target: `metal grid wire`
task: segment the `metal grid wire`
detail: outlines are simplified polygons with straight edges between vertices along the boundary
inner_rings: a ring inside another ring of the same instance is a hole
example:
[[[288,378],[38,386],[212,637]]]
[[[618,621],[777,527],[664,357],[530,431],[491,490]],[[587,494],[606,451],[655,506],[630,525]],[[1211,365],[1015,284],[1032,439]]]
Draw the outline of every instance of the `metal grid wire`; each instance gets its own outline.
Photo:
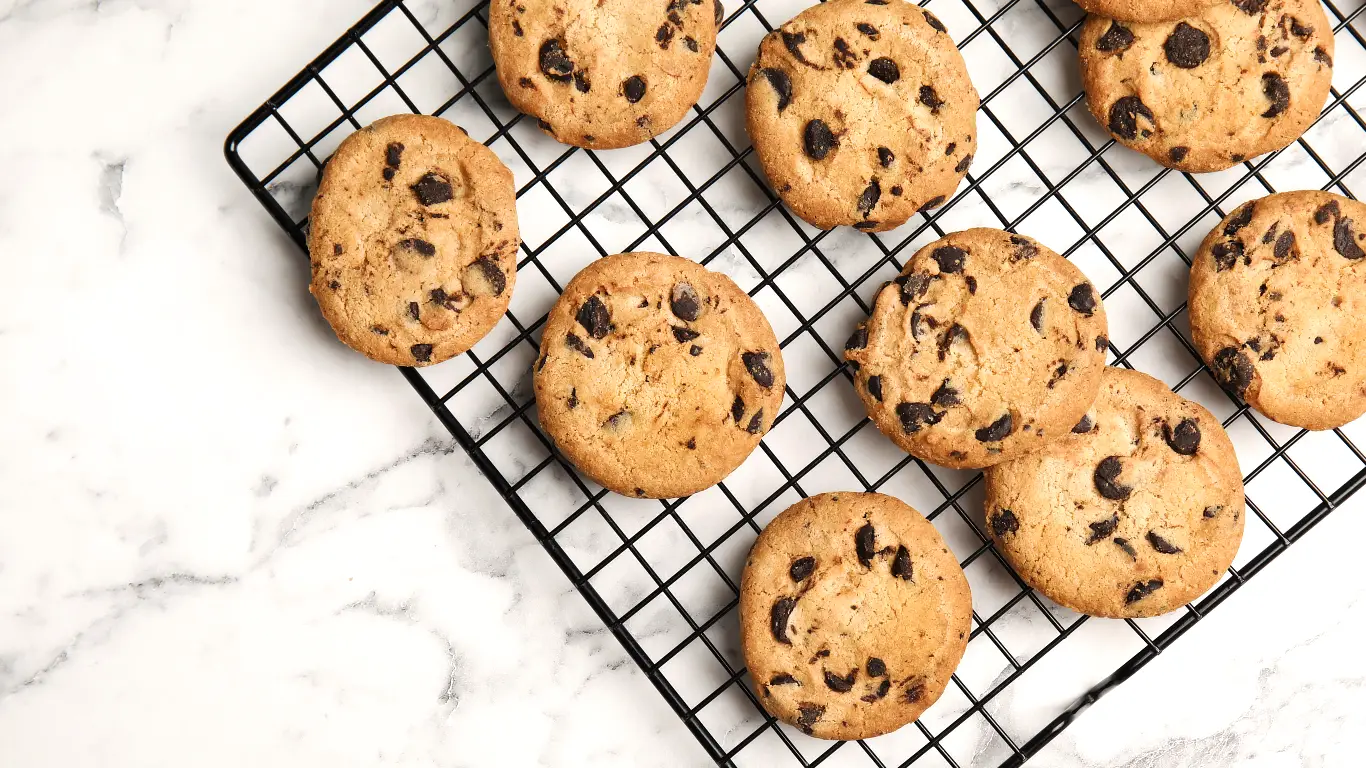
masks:
[[[318,167],[348,133],[386,114],[405,111],[443,115],[490,145],[515,172],[524,241],[512,310],[490,336],[458,360],[404,375],[536,536],[715,761],[729,765],[1019,765],[1061,731],[1088,704],[1139,669],[1366,482],[1366,457],[1351,440],[1359,425],[1312,434],[1268,422],[1218,390],[1188,338],[1184,298],[1190,255],[1213,224],[1243,201],[1278,190],[1321,187],[1348,195],[1366,185],[1366,45],[1366,0],[1327,1],[1337,40],[1335,85],[1323,117],[1295,146],[1221,173],[1189,176],[1160,168],[1114,143],[1086,113],[1075,64],[1081,13],[1066,0],[933,0],[927,3],[959,42],[982,100],[976,169],[949,204],[890,233],[820,232],[794,218],[765,185],[743,129],[743,79],[761,36],[802,9],[807,0],[747,0],[726,15],[705,96],[679,126],[641,147],[597,153],[557,145],[510,108],[499,89],[487,48],[486,2],[385,0],[244,122],[228,139],[228,161],[283,229],[303,248]],[[879,285],[897,273],[904,258],[945,231],[991,225],[1033,235],[1078,263],[1102,290],[1109,311],[1112,364],[1142,368],[1220,415],[1238,447],[1251,512],[1241,553],[1217,588],[1181,613],[1137,621],[1088,620],[1033,592],[1011,571],[983,533],[980,475],[924,465],[900,453],[867,421],[840,357],[841,345]],[[785,406],[759,450],[725,483],[688,499],[661,502],[620,498],[576,474],[539,430],[529,381],[546,313],[568,279],[593,258],[634,249],[684,254],[731,275],[763,308],[781,339],[789,376]],[[836,743],[813,740],[765,715],[750,688],[738,645],[737,588],[745,554],[765,522],[799,498],[829,489],[891,492],[925,511],[960,558],[974,590],[973,632],[967,653],[945,696],[914,725],[865,742]]]

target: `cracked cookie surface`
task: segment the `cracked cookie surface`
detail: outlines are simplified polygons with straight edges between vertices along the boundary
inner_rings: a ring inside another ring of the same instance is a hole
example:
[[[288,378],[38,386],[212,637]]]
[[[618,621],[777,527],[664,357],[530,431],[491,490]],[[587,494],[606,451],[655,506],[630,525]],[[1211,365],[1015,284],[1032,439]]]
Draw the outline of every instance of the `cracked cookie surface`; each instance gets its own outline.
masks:
[[[663,0],[647,3],[618,0],[494,0],[489,9],[490,46],[501,86],[513,107],[537,119],[541,130],[562,143],[589,148],[618,148],[642,143],[676,125],[699,99],[706,84],[723,11],[719,0]]]
[[[486,335],[505,314],[514,288],[519,237],[512,174],[490,149],[468,138],[462,129],[441,118],[404,114],[380,120],[345,139],[326,164],[311,211],[309,245],[312,274],[310,290],[340,340],[376,361],[403,366],[433,365],[464,352]]]
[[[941,22],[929,12],[902,0],[833,0],[810,7],[764,38],[749,73],[746,94],[747,129],[771,186],[798,216],[822,230],[845,224],[866,231],[882,231],[899,226],[920,210],[940,206],[951,196],[970,167],[976,148],[976,114],[979,102],[961,55]]]
[[[1221,170],[1292,143],[1314,122],[1329,96],[1334,48],[1332,27],[1318,0],[1224,0],[1186,19],[1152,23],[1130,23],[1092,15],[1083,26],[1079,46],[1083,84],[1092,114],[1118,141],[1168,167],[1197,173]]]
[[[1339,427],[1366,413],[1366,204],[1322,191],[1298,191],[1271,195],[1239,206],[1208,235],[1192,264],[1189,309],[1193,342],[1222,386],[1268,417],[1282,423],[1318,430]]]
[[[1213,588],[1234,559],[1243,533],[1245,504],[1241,474],[1232,443],[1217,419],[1201,406],[1172,392],[1160,381],[1136,371],[1108,367],[1095,406],[1069,434],[1024,457],[986,470],[986,526],[997,548],[1030,586],[1062,605],[1090,615],[1109,617],[1155,616],[1175,609]]]
[[[830,739],[860,739],[887,733],[915,720],[941,696],[964,652],[971,627],[971,592],[963,571],[933,525],[912,508],[893,497],[872,493],[829,493],[802,500],[777,516],[761,533],[748,556],[742,579],[739,612],[744,657],[760,702],[772,715],[816,737]]]
[[[876,426],[902,449],[919,458],[950,468],[977,468],[996,464],[1040,447],[1073,427],[1095,398],[1105,362],[1107,323],[1099,294],[1075,265],[1028,237],[985,227],[951,234],[925,247],[910,258],[901,276],[878,291],[870,318],[857,329],[846,344],[845,357],[855,369],[855,386]]]
[[[680,257],[641,252],[606,257],[590,264],[567,285],[544,327],[534,381],[540,422],[562,453],[582,472],[611,491],[634,497],[669,498],[690,495],[722,481],[756,448],[778,414],[784,395],[785,371],[777,339],[758,306],[728,277]]]

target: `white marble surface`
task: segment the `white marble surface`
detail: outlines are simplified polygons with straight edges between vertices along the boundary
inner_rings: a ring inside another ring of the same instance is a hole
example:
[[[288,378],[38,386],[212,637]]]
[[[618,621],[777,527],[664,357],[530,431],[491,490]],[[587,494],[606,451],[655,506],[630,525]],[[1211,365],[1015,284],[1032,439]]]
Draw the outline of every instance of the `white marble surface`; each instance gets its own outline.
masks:
[[[334,343],[305,291],[305,263],[222,162],[220,143],[237,121],[369,8],[367,0],[0,0],[0,247],[9,289],[0,310],[0,674],[0,766],[613,765],[704,765],[706,756],[545,554],[393,370],[367,363]],[[1358,574],[1366,499],[1335,514],[1162,657],[1092,709],[1034,762],[1041,765],[1359,765],[1366,740],[1366,661],[1358,649],[1366,623],[1366,586]]]

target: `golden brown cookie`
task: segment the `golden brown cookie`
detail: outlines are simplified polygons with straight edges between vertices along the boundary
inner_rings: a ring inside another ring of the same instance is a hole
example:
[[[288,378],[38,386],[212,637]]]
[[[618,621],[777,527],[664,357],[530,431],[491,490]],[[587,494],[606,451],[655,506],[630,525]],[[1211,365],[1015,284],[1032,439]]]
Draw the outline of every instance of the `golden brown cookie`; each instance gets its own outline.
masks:
[[[803,500],[780,514],[765,528],[751,550],[742,578],[739,611],[743,651],[753,685],[763,706],[776,717],[818,738],[859,739],[885,734],[915,720],[941,696],[964,653],[971,628],[971,594],[967,578],[935,528],[911,507],[892,497],[871,493],[830,493]]]
[[[865,231],[881,231],[900,226],[919,210],[938,207],[951,196],[970,166],[976,147],[975,117],[979,102],[962,57],[942,24],[931,13],[903,0],[832,0],[812,6],[764,38],[749,74],[746,98],[748,132],[769,181],[795,214],[822,230],[848,224]]]
[[[1172,611],[1213,587],[1236,556],[1244,526],[1244,495],[1234,447],[1220,424],[1206,409],[1177,395],[1158,380],[1136,371],[1109,367],[1093,409],[1068,435],[1031,454],[986,470],[986,522],[996,546],[1027,583],[1056,602],[1085,614],[1108,617],[1152,616]]]
[[[1205,240],[1192,265],[1189,310],[1193,340],[1221,385],[1270,418],[1282,423],[1318,430],[1342,426],[1366,412],[1366,204],[1325,192],[1301,191],[1276,194],[1242,205],[1215,228]]]
[[[1089,13],[1123,21],[1136,22],[1155,22],[1179,19],[1197,15],[1206,8],[1217,2],[1224,2],[1228,0],[1076,0],[1077,4]]]
[[[495,0],[489,7],[490,46],[501,85],[513,107],[536,118],[542,130],[562,143],[589,148],[619,148],[644,142],[676,125],[699,99],[707,82],[722,13],[720,0],[663,0],[651,3],[617,0]]]
[[[878,291],[870,319],[859,327],[847,343],[845,357],[855,369],[855,385],[875,425],[899,446],[916,457],[947,467],[979,469],[1038,449],[1073,426],[1095,399],[1105,361],[1107,322],[1099,294],[1076,266],[1032,239],[994,229],[979,228],[951,234],[923,248],[909,259],[901,276]]]
[[[507,310],[514,286],[519,239],[512,174],[490,149],[468,138],[462,129],[442,119],[413,114],[384,118],[346,138],[326,164],[310,218],[311,291],[340,340],[374,360],[395,365],[422,366],[438,363],[468,350],[497,324]]]
[[[1079,47],[1083,82],[1092,114],[1118,141],[1168,167],[1193,172],[1218,171],[1294,142],[1317,118],[1329,95],[1334,47],[1332,27],[1318,0],[1224,0],[1187,19],[1150,23],[1127,23],[1092,15],[1083,26]]]
[[[715,485],[741,464],[757,446],[779,412],[784,395],[785,373],[778,341],[758,306],[729,278],[686,259],[654,253],[633,253],[606,257],[587,266],[568,285],[545,324],[535,376],[535,391],[541,424],[566,458],[594,481],[623,495],[656,498],[683,497]]]

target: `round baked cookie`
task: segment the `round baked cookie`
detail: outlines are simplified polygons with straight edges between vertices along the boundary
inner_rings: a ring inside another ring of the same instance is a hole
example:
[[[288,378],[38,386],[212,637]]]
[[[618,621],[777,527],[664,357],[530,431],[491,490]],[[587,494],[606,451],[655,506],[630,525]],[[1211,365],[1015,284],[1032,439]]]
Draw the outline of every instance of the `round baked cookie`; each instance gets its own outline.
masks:
[[[540,423],[567,459],[593,480],[616,493],[635,497],[670,498],[685,496],[715,485],[736,469],[755,448],[778,414],[784,396],[785,372],[777,338],[756,303],[729,278],[686,259],[654,253],[633,253],[606,257],[587,266],[566,287],[544,327],[534,381]]]
[[[422,366],[438,363],[464,352],[486,335],[505,314],[514,288],[519,238],[512,173],[489,148],[468,138],[462,129],[443,119],[417,115],[386,117],[346,138],[327,162],[311,211],[309,243],[312,271],[310,290],[336,334],[345,343],[374,360],[395,365]]]
[[[1075,0],[1081,8],[1089,13],[1123,21],[1136,22],[1154,22],[1181,19],[1197,15],[1206,8],[1216,2],[1224,2],[1228,0]]]
[[[1270,418],[1281,423],[1318,430],[1340,427],[1366,412],[1366,204],[1321,191],[1299,191],[1272,195],[1240,206],[1211,232],[1192,263],[1189,312],[1193,341],[1217,379],[1227,389]]]
[[[1058,603],[1085,614],[1115,618],[1153,616],[1173,610],[1211,589],[1231,563],[1241,542],[1245,502],[1238,461],[1232,444],[1219,422],[1204,408],[1177,395],[1158,380],[1136,371],[1109,367],[1093,409],[1067,435],[1022,458],[986,470],[986,523],[995,545],[1028,584]]]
[[[1120,143],[1148,155],[1166,167],[1195,172],[1220,171],[1257,155],[1283,148],[1297,139],[1316,120],[1330,92],[1334,46],[1333,30],[1318,0],[1225,0],[1183,20],[1151,23],[1125,23],[1093,15],[1084,24],[1079,45],[1083,82],[1092,114]]]
[[[761,533],[748,556],[742,579],[739,608],[743,653],[757,696],[770,714],[818,738],[850,740],[880,736],[915,720],[940,697],[965,651],[971,627],[971,593],[965,574],[933,525],[912,508],[895,498],[875,493],[829,493],[802,500],[777,516]]]
[[[720,0],[671,0],[648,4],[630,0],[495,0],[489,7],[490,47],[500,83],[514,109],[537,118],[540,129],[562,143],[596,149],[618,148],[642,143],[676,125],[699,99],[707,81],[723,11]]]
[[[963,59],[941,22],[931,13],[903,0],[874,3],[861,0],[832,0],[812,6],[764,38],[749,74],[746,101],[748,133],[768,179],[792,211],[822,230],[848,224],[865,231],[881,231],[900,226],[918,211],[942,205],[957,187],[970,166],[975,149],[975,119],[979,101]]]
[[[1030,238],[993,229],[981,228],[954,233],[921,249],[909,260],[900,277],[877,292],[870,318],[858,327],[846,345],[845,356],[855,372],[855,386],[876,426],[900,447],[918,458],[952,468],[982,468],[1037,449],[1073,426],[1095,399],[1105,364],[1107,320],[1099,295],[1076,266]]]

